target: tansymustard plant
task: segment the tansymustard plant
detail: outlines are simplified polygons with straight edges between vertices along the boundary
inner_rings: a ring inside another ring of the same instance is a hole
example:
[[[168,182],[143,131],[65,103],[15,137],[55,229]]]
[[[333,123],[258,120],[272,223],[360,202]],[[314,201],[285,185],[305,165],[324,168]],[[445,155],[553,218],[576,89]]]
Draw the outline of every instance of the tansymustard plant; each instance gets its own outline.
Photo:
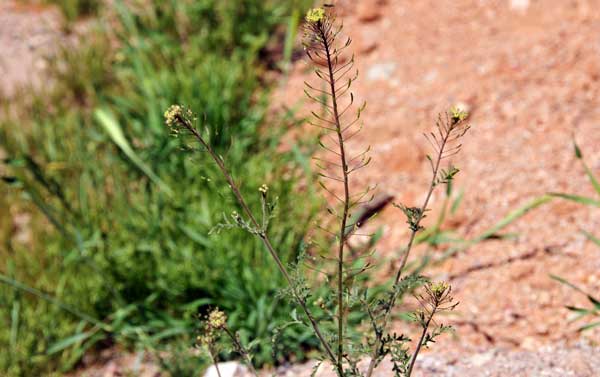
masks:
[[[348,253],[348,240],[355,236],[372,237],[358,232],[366,216],[352,216],[353,210],[361,214],[360,207],[368,205],[373,197],[373,186],[354,192],[351,178],[353,173],[369,164],[369,147],[357,153],[350,153],[346,143],[361,132],[362,127],[361,118],[365,105],[356,106],[351,88],[359,73],[354,68],[354,56],[346,57],[345,52],[352,40],[348,37],[341,42],[342,26],[337,23],[332,6],[310,10],[305,17],[304,47],[313,67],[318,84],[306,82],[305,94],[321,108],[321,113],[314,112],[310,123],[320,130],[319,143],[323,151],[313,158],[319,169],[319,184],[331,199],[317,228],[335,240],[335,256],[331,259],[329,249],[318,250],[323,257],[325,266],[308,266],[321,272],[325,283],[332,279],[331,294],[323,297],[313,297],[312,290],[302,272],[309,262],[301,259],[295,266],[287,266],[281,261],[277,247],[269,237],[268,224],[276,204],[270,197],[268,185],[258,187],[262,205],[260,217],[250,208],[221,156],[216,153],[208,141],[210,136],[189,108],[174,104],[165,113],[165,121],[175,135],[184,134],[191,135],[211,157],[219,168],[237,201],[242,212],[234,212],[216,230],[238,227],[259,238],[289,286],[281,291],[293,299],[303,313],[304,318],[292,313],[295,323],[302,323],[311,328],[320,343],[323,356],[321,361],[327,361],[339,376],[370,376],[383,359],[390,357],[395,375],[406,377],[411,376],[419,351],[449,327],[435,323],[435,315],[455,308],[450,286],[443,282],[431,282],[425,277],[410,273],[405,276],[405,268],[418,232],[424,229],[423,222],[433,193],[437,186],[450,184],[459,171],[456,167],[442,168],[442,162],[458,153],[461,147],[459,141],[469,128],[465,122],[469,114],[455,108],[437,118],[435,131],[426,135],[435,152],[428,158],[431,169],[431,180],[423,203],[416,207],[396,204],[406,217],[410,234],[406,245],[392,266],[396,271],[391,280],[391,287],[384,295],[372,294],[360,276],[372,267],[374,250]],[[414,321],[421,327],[420,338],[411,346],[411,340],[407,336],[390,333],[388,329],[392,313],[399,300],[407,293],[413,293],[420,307],[413,314]],[[209,315],[205,326],[204,343],[215,363],[215,330],[219,329],[226,333],[237,350],[251,366],[250,353],[227,327],[221,312],[213,311]],[[358,311],[368,320],[356,329],[350,329],[348,318]],[[359,368],[359,361],[368,359],[366,368]],[[326,267],[327,261],[333,261],[333,268]],[[331,220],[325,219],[327,213]]]
[[[218,364],[219,340],[223,333],[228,338],[234,351],[240,355],[253,375],[259,377],[253,365],[251,356],[247,348],[243,346],[238,334],[231,331],[226,324],[227,318],[225,313],[217,308],[209,312],[203,322],[202,332],[197,338],[197,346],[206,350],[207,354],[209,355],[218,375],[221,376]]]

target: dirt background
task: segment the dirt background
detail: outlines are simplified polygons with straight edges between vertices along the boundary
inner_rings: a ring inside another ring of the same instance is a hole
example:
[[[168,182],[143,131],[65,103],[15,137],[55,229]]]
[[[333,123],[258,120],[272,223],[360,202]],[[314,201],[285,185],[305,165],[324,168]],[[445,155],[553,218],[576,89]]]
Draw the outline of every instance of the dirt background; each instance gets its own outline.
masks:
[[[437,114],[457,104],[469,110],[472,128],[465,138],[462,152],[451,161],[462,169],[455,186],[465,192],[459,212],[445,224],[470,239],[492,226],[512,210],[548,192],[564,192],[598,198],[574,154],[572,142],[574,136],[594,174],[600,175],[600,1],[526,0],[454,1],[340,0],[335,3],[347,33],[351,34],[360,77],[353,87],[356,97],[367,102],[362,136],[349,142],[351,152],[356,153],[371,145],[372,165],[357,175],[352,185],[356,190],[378,183],[379,191],[395,194],[396,200],[412,207],[423,203],[430,172],[426,155],[431,148],[422,134],[433,129]],[[598,344],[600,331],[576,332],[581,322],[573,323],[564,305],[586,305],[586,299],[551,279],[550,274],[559,275],[597,295],[600,290],[600,250],[583,236],[581,230],[600,234],[600,210],[556,199],[534,210],[502,231],[519,235],[513,240],[486,241],[468,249],[435,269],[434,277],[451,280],[459,306],[455,317],[447,318],[456,328],[456,336],[441,340],[433,349],[458,350],[479,355],[485,350],[515,350],[525,355],[542,347],[562,349],[584,342]],[[389,207],[376,222],[386,230],[377,252],[392,257],[405,244],[408,235],[401,212]],[[298,62],[278,95],[285,106],[296,106],[305,81],[315,81],[306,62]],[[432,208],[439,208],[445,198],[442,189],[432,199]],[[533,370],[504,375],[544,375]],[[591,369],[574,375],[594,375]],[[435,210],[428,220],[435,219]]]
[[[426,156],[431,148],[422,134],[433,129],[437,114],[456,104],[469,109],[471,129],[464,139],[462,152],[451,161],[462,169],[454,186],[465,193],[459,212],[446,223],[466,238],[472,238],[492,226],[512,210],[548,192],[565,192],[594,197],[594,191],[573,151],[572,138],[576,138],[592,170],[600,175],[600,1],[590,1],[385,1],[365,0],[354,2],[340,0],[336,3],[347,32],[351,31],[358,69],[362,74],[354,87],[356,97],[367,102],[362,135],[349,142],[351,152],[359,152],[370,144],[373,163],[353,180],[353,186],[356,190],[378,183],[379,191],[393,194],[398,201],[410,206],[420,205],[426,193],[430,170]],[[580,338],[573,330],[580,324],[569,325],[563,304],[584,302],[572,292],[549,278],[549,274],[560,275],[594,292],[600,289],[600,250],[585,239],[580,230],[600,233],[600,210],[560,200],[555,200],[532,211],[502,232],[518,234],[516,239],[481,242],[447,262],[436,271],[439,277],[452,280],[456,297],[461,303],[456,323],[459,342],[476,345],[494,344],[531,348],[546,342]],[[384,255],[394,255],[406,242],[407,232],[402,213],[390,206],[377,221],[387,231],[377,250]],[[280,94],[286,106],[294,106],[305,80],[314,81],[305,62],[298,62]],[[439,207],[444,199],[443,189],[433,195],[432,207]],[[598,332],[590,332],[582,336],[598,340]],[[428,220],[435,220],[435,211]]]
[[[445,224],[467,238],[480,234],[513,209],[546,192],[559,191],[594,197],[594,191],[573,151],[571,139],[575,136],[591,169],[600,177],[600,0],[418,0],[340,0],[335,2],[346,31],[351,31],[360,77],[353,88],[357,99],[367,101],[364,132],[348,144],[355,153],[371,145],[372,166],[355,177],[352,185],[357,190],[369,184],[378,184],[378,191],[394,194],[397,201],[412,206],[422,203],[429,177],[426,156],[430,147],[421,134],[431,129],[438,113],[457,103],[469,110],[472,128],[465,138],[462,153],[452,160],[462,170],[454,186],[465,193],[459,212]],[[455,326],[456,334],[439,341],[434,350],[441,358],[426,354],[418,364],[423,376],[598,376],[600,353],[592,347],[600,341],[600,330],[577,333],[582,322],[572,323],[564,305],[587,305],[584,297],[550,279],[549,274],[559,275],[595,294],[600,293],[600,250],[584,238],[581,229],[600,235],[600,210],[555,199],[524,216],[502,232],[518,234],[515,239],[490,241],[473,246],[433,270],[434,277],[450,280],[460,307],[447,321]],[[41,57],[63,36],[55,10],[21,5],[5,0],[0,3],[0,90],[6,101],[18,85],[43,76],[44,61]],[[388,207],[372,226],[384,226],[385,233],[377,252],[392,259],[408,237],[401,212]],[[277,106],[298,106],[305,81],[311,77],[306,61],[297,61],[274,95]],[[433,196],[431,220],[444,199],[441,190]],[[114,365],[96,375],[117,376]],[[307,370],[292,370],[283,373],[302,374]]]
[[[4,0],[0,0],[0,78],[0,100],[9,100],[20,87],[29,83],[38,86],[43,82],[43,72],[47,65],[45,57],[59,43],[67,38],[62,32],[60,13],[57,9],[19,2]]]

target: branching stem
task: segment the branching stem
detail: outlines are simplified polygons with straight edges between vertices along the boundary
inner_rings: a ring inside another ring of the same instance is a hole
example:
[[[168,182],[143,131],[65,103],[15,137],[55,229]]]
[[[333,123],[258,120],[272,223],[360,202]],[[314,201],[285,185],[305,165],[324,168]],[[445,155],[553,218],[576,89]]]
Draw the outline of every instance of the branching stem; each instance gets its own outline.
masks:
[[[443,137],[436,157],[436,161],[432,166],[432,171],[433,175],[427,195],[420,209],[419,215],[415,222],[415,226],[411,231],[410,237],[400,262],[394,282],[393,292],[386,306],[383,322],[381,326],[381,331],[376,335],[376,339],[371,358],[367,372],[366,377],[371,377],[377,360],[377,353],[381,346],[382,338],[389,321],[390,315],[398,297],[399,292],[396,288],[401,278],[402,272],[406,264],[414,242],[417,233],[420,227],[420,223],[424,216],[436,184],[438,173],[440,166],[448,140],[452,132],[453,128],[449,127]]]
[[[434,307],[429,316],[426,322],[423,327],[423,330],[417,345],[411,357],[408,370],[406,376],[406,377],[410,377],[412,373],[415,362],[421,349],[430,324],[436,312],[437,307]]]
[[[254,377],[258,377],[258,374],[252,363],[252,361],[248,352],[245,348],[241,343],[237,335],[233,333],[226,327],[224,327],[223,330],[231,340],[236,350],[245,360],[247,366]]]
[[[326,352],[330,360],[335,364],[337,361],[334,353],[325,338],[320,328],[316,319],[310,310],[304,298],[298,294],[294,286],[292,279],[273,246],[267,233],[263,230],[258,235],[290,287],[292,288],[292,292],[295,299],[307,316],[316,335]],[[206,150],[217,165],[230,187],[235,197],[252,224],[257,229],[262,229],[243,197],[239,189],[222,160],[189,121],[181,117],[177,117],[177,121],[185,127],[198,141]]]

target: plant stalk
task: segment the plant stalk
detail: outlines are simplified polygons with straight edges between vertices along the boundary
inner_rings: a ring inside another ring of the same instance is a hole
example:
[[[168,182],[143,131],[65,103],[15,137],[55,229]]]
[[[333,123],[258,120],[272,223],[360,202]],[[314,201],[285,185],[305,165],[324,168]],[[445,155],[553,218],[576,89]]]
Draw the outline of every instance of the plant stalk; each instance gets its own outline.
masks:
[[[412,373],[415,362],[422,347],[424,339],[427,333],[430,324],[432,320],[437,309],[437,307],[434,307],[424,326],[418,343],[416,348],[411,357],[410,363],[409,364],[409,368],[407,372],[406,377],[410,377]]]
[[[209,353],[211,357],[211,361],[212,361],[218,376],[218,377],[222,377],[222,376],[219,369],[217,360],[213,350],[211,349],[210,348]]]
[[[343,291],[344,255],[345,239],[347,235],[346,230],[347,220],[350,207],[349,178],[348,168],[345,151],[340,118],[338,110],[337,93],[335,86],[335,79],[333,71],[333,65],[330,48],[325,32],[321,26],[320,28],[321,36],[325,50],[327,60],[329,79],[332,101],[333,114],[340,151],[340,158],[342,166],[344,193],[344,205],[339,233],[339,241],[337,275],[338,317],[338,343],[337,358],[338,370],[342,370],[343,356],[344,326],[344,312]]]
[[[230,331],[227,327],[222,328],[230,338],[234,345],[234,347],[240,355],[244,358],[246,363],[252,374],[256,377],[258,377],[258,374],[252,363],[252,361],[247,351],[243,346],[236,335]]]
[[[305,300],[297,293],[290,276],[270,241],[267,233],[261,230],[259,237],[275,262],[278,268],[291,288],[294,297],[305,313],[310,322],[315,334],[324,348],[330,360],[335,364],[337,361],[334,353],[326,340],[319,327],[317,321],[310,310]],[[215,162],[229,185],[235,197],[252,224],[257,229],[262,229],[243,197],[239,189],[222,160],[194,127],[186,120],[181,117],[176,118],[201,144],[207,151],[211,157]]]
[[[382,331],[380,331],[375,342],[371,359],[367,372],[366,377],[371,377],[374,370],[377,357],[377,353],[381,345],[383,333],[389,321],[390,315],[398,296],[398,291],[396,287],[400,280],[402,272],[406,264],[419,228],[420,223],[423,218],[429,202],[436,185],[436,180],[446,144],[451,133],[451,128],[444,136],[437,156],[433,171],[433,175],[428,192],[423,204],[420,209],[420,214],[416,222],[414,228],[411,232],[410,237],[401,260],[394,282],[394,291],[390,298],[384,315],[384,319],[381,327]]]

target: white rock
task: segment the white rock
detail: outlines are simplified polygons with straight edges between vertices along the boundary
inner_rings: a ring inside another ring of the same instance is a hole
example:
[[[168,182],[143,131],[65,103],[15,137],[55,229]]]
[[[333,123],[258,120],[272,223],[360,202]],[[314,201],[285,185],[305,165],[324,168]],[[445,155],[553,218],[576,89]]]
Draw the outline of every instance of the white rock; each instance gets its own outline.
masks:
[[[476,354],[469,358],[470,363],[475,366],[480,367],[492,360],[493,360],[494,356],[494,352],[488,352],[484,353]]]
[[[393,62],[389,62],[385,63],[380,63],[372,65],[367,72],[367,79],[372,81],[381,80],[386,80],[391,78],[397,66],[397,64]]]
[[[439,71],[434,69],[435,70],[431,70],[427,73],[426,74],[423,79],[426,83],[431,83],[435,81],[439,76]]]
[[[221,377],[243,377],[247,372],[247,368],[238,362],[234,361],[230,361],[228,362],[218,363],[218,368]],[[211,365],[204,374],[204,377],[219,377],[217,370],[214,365]]]
[[[511,10],[519,12],[526,12],[528,9],[530,4],[530,0],[510,0],[509,2],[509,6]]]

